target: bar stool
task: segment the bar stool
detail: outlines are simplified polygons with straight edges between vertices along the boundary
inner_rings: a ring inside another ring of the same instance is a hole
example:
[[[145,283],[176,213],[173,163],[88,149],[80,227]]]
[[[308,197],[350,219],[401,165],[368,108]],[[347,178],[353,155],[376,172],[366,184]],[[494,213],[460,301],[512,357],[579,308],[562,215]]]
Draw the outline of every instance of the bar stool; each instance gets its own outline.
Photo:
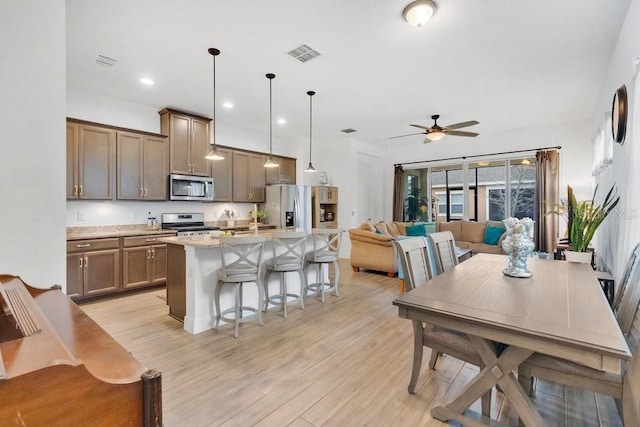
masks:
[[[252,318],[243,318],[243,311],[255,312],[259,323],[263,326],[262,309],[264,305],[264,290],[260,278],[260,268],[263,252],[265,236],[253,236],[251,237],[220,237],[220,253],[222,264],[222,271],[215,287],[214,298],[216,313],[216,319],[214,328],[218,329],[220,320],[235,323],[234,339],[238,337],[240,323],[250,320]],[[254,282],[258,290],[258,307],[244,306],[242,300],[242,287],[245,282]],[[234,284],[234,307],[220,311],[220,295],[224,284]],[[233,312],[233,317],[225,316]]]
[[[300,232],[276,232],[272,233],[272,242],[273,258],[264,263],[267,270],[265,281],[265,310],[267,309],[270,302],[275,305],[282,305],[284,319],[287,318],[287,308],[289,297],[296,298],[300,304],[300,308],[304,310],[304,304],[303,299],[306,286],[306,277],[303,269],[307,238],[307,231]],[[290,293],[287,288],[286,273],[297,271],[300,277],[300,290],[298,294]],[[280,283],[280,293],[273,295],[269,298],[269,278],[273,272],[282,273],[282,279]]]
[[[338,256],[343,230],[338,228],[334,229],[324,229],[312,228],[311,238],[313,246],[313,251],[306,253],[305,258],[307,266],[311,264],[317,264],[318,268],[317,279],[317,283],[309,283],[306,290],[310,289],[320,293],[322,303],[325,301],[324,297],[325,293],[333,290],[336,296],[339,296],[339,273]],[[334,268],[334,283],[332,284],[327,276],[326,283],[325,281],[323,267],[326,264],[333,264]]]

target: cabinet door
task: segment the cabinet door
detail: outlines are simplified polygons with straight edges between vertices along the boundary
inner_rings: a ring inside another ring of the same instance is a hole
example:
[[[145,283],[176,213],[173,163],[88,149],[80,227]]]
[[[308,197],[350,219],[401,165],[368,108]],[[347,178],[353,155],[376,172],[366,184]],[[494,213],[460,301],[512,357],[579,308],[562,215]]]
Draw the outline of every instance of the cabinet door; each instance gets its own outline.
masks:
[[[205,157],[208,153],[210,149],[209,124],[209,120],[194,118],[192,119],[191,132],[190,161],[192,168],[191,174],[195,175],[206,176],[210,176],[209,163],[210,163]]]
[[[211,161],[211,167],[212,173],[211,175],[214,181],[215,196],[214,201],[224,202],[229,202],[233,200],[233,177],[232,173],[233,155],[231,150],[223,149],[217,149],[224,156],[224,160]]]
[[[155,284],[156,283],[165,283],[167,276],[167,247],[166,243],[161,245],[155,245],[151,246],[151,261],[150,282]]]
[[[168,130],[170,145],[170,169],[171,173],[182,174],[191,174],[190,160],[189,158],[190,136],[191,121],[190,117],[170,113],[168,116]],[[167,134],[167,129],[162,129],[163,134]],[[162,123],[165,123],[164,117]]]
[[[288,183],[295,184],[296,180],[296,160],[289,158],[283,158],[279,164],[279,179],[280,183]]]
[[[327,203],[331,203],[334,204],[338,203],[338,191],[337,187],[328,187],[327,190]]]
[[[249,180],[250,162],[250,154],[243,152],[237,152],[233,151],[233,202],[247,202],[251,201],[250,196],[251,189]],[[264,173],[263,169],[261,172]]]
[[[259,203],[265,201],[265,171],[264,164],[266,160],[266,156],[259,154],[255,154],[251,153],[249,161],[249,171],[250,201]]]
[[[66,128],[66,185],[67,199],[76,199],[78,196],[78,126],[74,123],[67,123]]]
[[[280,183],[280,172],[284,159],[277,156],[273,156],[273,160],[280,166],[272,168],[265,168],[265,184],[276,184]]]
[[[168,174],[168,142],[166,138],[162,138],[149,136],[145,136],[143,140],[143,178],[144,200],[167,200]]]
[[[122,280],[124,289],[128,289],[146,285],[149,284],[151,257],[151,248],[147,246],[139,247],[123,248],[123,278]]]
[[[79,189],[78,191],[80,199],[101,199],[105,200],[113,198],[112,189],[112,178],[115,138],[115,131],[108,129],[86,125],[79,125],[78,141],[79,175]]]
[[[84,295],[83,288],[83,271],[84,253],[80,253],[76,254],[67,254],[67,281],[66,292],[67,296],[74,298],[75,297],[79,297]]]
[[[142,167],[143,136],[139,134],[121,132],[117,132],[117,152],[116,161],[117,165],[116,182],[117,189],[116,194],[117,199],[128,200],[135,200],[142,199],[144,195],[143,190]]]
[[[114,292],[118,290],[120,286],[120,249],[113,249],[104,251],[84,252],[84,285],[85,295],[88,296]]]

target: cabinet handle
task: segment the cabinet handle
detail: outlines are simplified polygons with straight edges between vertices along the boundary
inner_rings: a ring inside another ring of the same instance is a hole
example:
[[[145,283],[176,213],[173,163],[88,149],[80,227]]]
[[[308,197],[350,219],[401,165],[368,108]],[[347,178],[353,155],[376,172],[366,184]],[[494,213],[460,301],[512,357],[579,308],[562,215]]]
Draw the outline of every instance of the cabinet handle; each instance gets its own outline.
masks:
[[[79,268],[83,268],[83,259],[81,256],[79,259]]]
[[[144,188],[144,196],[147,196],[147,188]]]
[[[151,258],[154,259],[155,259],[155,249],[151,249]]]
[[[87,268],[88,268],[88,257],[84,257],[84,267]]]
[[[140,192],[139,196],[142,197],[144,195],[144,191],[142,187],[140,188]]]
[[[150,259],[151,257],[151,251],[149,248],[147,251],[147,259]]]
[[[77,196],[78,194],[78,186],[77,184],[73,186],[73,196]]]
[[[83,185],[79,185],[79,195],[82,196],[83,194]]]
[[[77,248],[87,248],[91,246],[91,244],[89,243],[87,244],[76,244]]]
[[[144,240],[147,242],[154,242],[158,240],[158,238],[148,238]]]

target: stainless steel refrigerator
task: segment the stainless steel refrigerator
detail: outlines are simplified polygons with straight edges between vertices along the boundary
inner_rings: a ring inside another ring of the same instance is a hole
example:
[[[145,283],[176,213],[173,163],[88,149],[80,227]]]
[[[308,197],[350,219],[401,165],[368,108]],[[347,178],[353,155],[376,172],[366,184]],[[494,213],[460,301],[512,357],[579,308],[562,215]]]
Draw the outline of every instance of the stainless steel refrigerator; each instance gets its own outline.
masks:
[[[266,186],[266,195],[265,212],[268,218],[269,224],[273,224],[282,229],[295,229],[311,231],[312,223],[311,186],[280,184]]]

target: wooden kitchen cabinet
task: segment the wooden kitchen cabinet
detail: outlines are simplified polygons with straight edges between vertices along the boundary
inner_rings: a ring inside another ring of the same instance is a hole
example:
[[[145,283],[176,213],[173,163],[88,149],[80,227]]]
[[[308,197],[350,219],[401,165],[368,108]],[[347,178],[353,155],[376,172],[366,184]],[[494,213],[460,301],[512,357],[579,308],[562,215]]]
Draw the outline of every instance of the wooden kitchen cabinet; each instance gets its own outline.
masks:
[[[250,152],[234,151],[233,154],[233,202],[248,202],[261,203],[265,201],[265,178],[264,163],[266,159],[265,155]]]
[[[173,234],[166,235],[140,236],[123,238],[123,256],[122,281],[124,289],[130,289],[149,285],[165,283],[167,271],[167,251],[166,244],[162,243],[158,243],[158,238],[172,236]]]
[[[219,202],[229,202],[233,201],[233,150],[218,147],[218,151],[224,156],[224,160],[219,160],[211,161],[211,177],[213,178],[214,192],[214,201]]]
[[[67,120],[67,199],[106,200],[113,199],[112,187],[115,143],[116,134],[115,130],[77,121]]]
[[[295,184],[296,180],[296,159],[287,157],[273,156],[274,161],[280,166],[273,168],[265,168],[265,180],[266,184]]]
[[[210,147],[210,119],[170,109],[165,109],[159,112],[161,119],[161,133],[169,136],[169,167],[170,173],[187,175],[210,176],[209,161],[204,157],[208,154]]]
[[[73,298],[78,298],[94,296],[116,292],[120,287],[120,247],[118,238],[108,238],[106,239],[82,240],[67,242],[67,295]]]
[[[312,189],[312,226],[315,228],[338,228],[338,187],[314,186]]]
[[[168,155],[169,151],[167,138],[161,135],[126,132],[117,132],[117,154],[116,158],[117,170],[116,177],[117,185],[116,198],[123,200],[167,200]]]

